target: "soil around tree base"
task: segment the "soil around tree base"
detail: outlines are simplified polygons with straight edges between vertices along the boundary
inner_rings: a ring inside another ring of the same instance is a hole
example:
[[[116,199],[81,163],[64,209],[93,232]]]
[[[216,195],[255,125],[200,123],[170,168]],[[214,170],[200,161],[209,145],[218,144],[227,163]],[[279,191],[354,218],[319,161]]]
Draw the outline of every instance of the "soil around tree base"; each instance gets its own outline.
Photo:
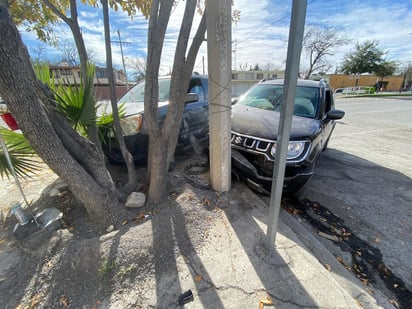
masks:
[[[176,255],[188,255],[207,241],[210,229],[214,226],[213,222],[222,216],[220,205],[227,205],[229,193],[221,195],[209,189],[208,182],[208,172],[201,175],[190,175],[184,171],[187,164],[195,164],[198,158],[187,158],[169,174],[169,196],[163,203],[153,208],[146,207],[129,211],[132,219],[125,222],[121,229],[104,234],[97,234],[90,223],[84,208],[73,197],[67,186],[49,172],[39,175],[43,180],[42,184],[51,183],[40,192],[40,197],[32,204],[35,214],[42,209],[54,207],[62,211],[61,229],[54,231],[42,230],[19,241],[12,233],[17,223],[16,219],[3,210],[3,220],[0,231],[0,308],[103,308],[107,307],[126,308],[137,308],[144,304],[144,291],[151,289],[157,272],[166,272],[174,270]],[[39,187],[31,186],[29,181],[23,185],[26,193],[32,197]],[[11,193],[16,194],[14,187]],[[117,168],[120,173],[123,168]]]

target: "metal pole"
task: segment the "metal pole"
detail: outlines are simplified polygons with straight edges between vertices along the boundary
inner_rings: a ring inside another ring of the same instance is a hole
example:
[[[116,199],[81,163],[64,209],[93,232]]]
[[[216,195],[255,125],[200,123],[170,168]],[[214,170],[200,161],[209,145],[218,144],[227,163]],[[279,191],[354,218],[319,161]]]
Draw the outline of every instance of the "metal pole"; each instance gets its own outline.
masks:
[[[39,225],[39,224],[36,219],[29,203],[23,191],[19,181],[11,160],[8,150],[7,146],[1,133],[0,134],[0,144],[2,148],[7,162],[14,179],[16,184],[17,185],[26,205],[29,210],[32,217],[37,225]]]
[[[274,169],[271,193],[269,217],[267,233],[267,248],[272,249],[275,244],[276,236],[283,186],[288,146],[290,135],[292,121],[294,102],[299,71],[300,57],[301,53],[306,11],[307,4],[307,0],[293,0],[292,12],[290,28],[285,77],[283,89],[283,100],[280,113],[280,118],[277,142],[277,147],[275,156]]]

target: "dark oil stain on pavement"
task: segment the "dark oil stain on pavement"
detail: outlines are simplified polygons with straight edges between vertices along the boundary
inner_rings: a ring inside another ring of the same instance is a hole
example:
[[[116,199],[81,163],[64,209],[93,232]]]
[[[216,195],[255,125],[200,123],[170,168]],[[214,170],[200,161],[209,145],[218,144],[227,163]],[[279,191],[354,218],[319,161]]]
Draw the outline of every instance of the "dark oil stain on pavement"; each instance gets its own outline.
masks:
[[[402,309],[408,309],[412,308],[412,292],[407,289],[403,281],[399,278],[389,269],[385,266],[380,250],[372,245],[356,236],[351,229],[344,225],[344,221],[340,218],[331,213],[328,209],[317,202],[314,202],[308,199],[299,200],[295,198],[288,199],[284,199],[282,205],[288,212],[301,215],[319,232],[324,233],[339,241],[334,241],[335,245],[338,245],[342,250],[351,254],[352,258],[352,265],[345,265],[343,260],[338,259],[347,269],[351,271],[360,279],[363,284],[370,284],[375,285],[377,280],[381,279],[387,289],[396,295],[397,299],[397,303],[393,302],[396,307]]]

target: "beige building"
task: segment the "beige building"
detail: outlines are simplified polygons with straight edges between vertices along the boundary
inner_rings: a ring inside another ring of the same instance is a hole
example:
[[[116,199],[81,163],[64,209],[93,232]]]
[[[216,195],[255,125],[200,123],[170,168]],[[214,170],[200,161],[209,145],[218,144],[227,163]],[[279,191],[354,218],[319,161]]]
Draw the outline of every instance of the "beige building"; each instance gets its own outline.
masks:
[[[232,96],[234,97],[242,95],[245,92],[253,85],[259,81],[263,79],[269,79],[284,78],[284,71],[232,71]]]
[[[50,75],[54,78],[56,84],[60,83],[64,85],[73,85],[78,83],[80,79],[81,73],[80,66],[59,65],[61,66],[49,66]],[[110,96],[108,84],[107,70],[104,68],[96,67],[96,72],[94,80],[94,83],[98,100],[109,100]],[[127,91],[127,82],[126,77],[123,71],[113,70],[116,89],[116,97],[119,98]]]
[[[397,92],[409,85],[405,85],[404,77],[400,75],[391,76],[382,78],[375,75],[356,75],[332,74],[323,76],[318,76],[317,79],[324,79],[333,89],[344,88],[349,88],[357,86],[360,87],[373,87],[379,85],[381,91]],[[284,78],[285,71],[232,71],[232,96],[235,97],[240,95],[247,91],[251,86],[263,79]]]
[[[327,79],[329,83],[334,89],[351,87],[355,87],[355,85],[359,87],[375,87],[379,83],[379,91],[384,91],[397,92],[404,87],[404,76],[400,75],[391,76],[382,78],[375,75],[354,75],[334,74],[330,74]]]

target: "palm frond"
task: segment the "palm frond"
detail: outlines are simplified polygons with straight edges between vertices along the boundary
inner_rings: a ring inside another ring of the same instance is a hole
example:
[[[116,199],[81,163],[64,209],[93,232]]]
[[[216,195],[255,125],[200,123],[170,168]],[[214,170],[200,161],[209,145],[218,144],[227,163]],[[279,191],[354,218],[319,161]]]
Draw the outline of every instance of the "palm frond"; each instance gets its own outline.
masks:
[[[6,129],[7,128],[0,127],[0,133],[2,136],[6,145],[11,162],[15,172],[16,172],[17,176],[24,178],[29,177],[34,173],[40,169],[38,160],[35,152],[23,134]],[[6,158],[6,154],[3,148],[1,146],[0,151],[0,176],[2,180],[5,176],[9,179],[12,175],[12,171]]]
[[[75,85],[65,86],[60,84],[58,88],[54,91],[56,96],[57,106],[58,110],[68,118],[68,119],[73,125],[75,129],[79,129],[85,131],[88,126],[96,124],[96,100],[94,94],[94,89],[93,84],[95,73],[95,67],[91,64],[87,64],[87,75],[84,81],[81,79],[79,84],[75,83]]]
[[[114,126],[114,118],[113,113],[107,113],[103,112],[97,119],[96,126],[97,124],[98,132],[101,143],[107,147],[111,147],[111,143],[116,142],[116,136]],[[118,107],[119,117],[122,118],[126,115],[126,111],[125,106],[126,105],[122,104]]]
[[[60,81],[57,86],[54,80],[54,76],[51,80],[48,67],[46,66],[37,67],[36,70],[37,77],[44,83],[48,85],[55,97],[56,109],[67,118],[72,125],[79,133],[84,134],[87,132],[87,127],[96,124],[96,100],[94,90],[95,65],[88,63],[87,66],[87,74],[85,79],[80,79],[78,84],[76,80],[74,84],[65,85]]]

